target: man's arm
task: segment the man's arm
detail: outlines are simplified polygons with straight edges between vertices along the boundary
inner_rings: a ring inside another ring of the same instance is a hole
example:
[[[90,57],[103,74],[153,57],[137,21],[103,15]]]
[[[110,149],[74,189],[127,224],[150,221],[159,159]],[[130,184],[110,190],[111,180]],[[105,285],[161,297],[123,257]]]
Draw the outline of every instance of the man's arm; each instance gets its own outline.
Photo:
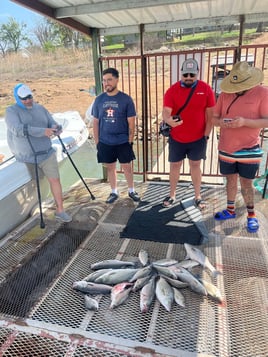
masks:
[[[93,119],[93,135],[96,146],[97,145],[99,141],[99,119],[95,117]]]
[[[212,121],[213,113],[213,107],[208,107],[210,108],[206,108],[206,114],[205,112],[206,118],[206,124],[205,129],[204,136],[209,136],[211,132],[213,125]]]
[[[182,124],[183,122],[182,120],[178,121],[174,120],[172,116],[171,117],[172,108],[167,107],[163,107],[162,115],[162,119],[169,125],[172,127],[175,127]]]
[[[55,128],[48,127],[48,128],[37,127],[31,126],[27,124],[22,124],[21,119],[20,121],[19,115],[13,107],[9,107],[6,111],[5,120],[6,120],[7,128],[17,137],[24,137],[29,135],[32,136],[37,137],[41,137],[45,136],[50,137],[54,135],[55,133]],[[56,126],[57,124],[55,120],[51,117],[51,124],[55,123]],[[45,114],[51,116],[46,110]]]
[[[242,117],[238,117],[231,119],[227,121],[223,118],[220,118],[219,114],[214,114],[212,118],[212,124],[219,127],[226,128],[237,128],[245,126],[245,127],[254,128],[259,128],[259,129],[268,127],[268,115],[262,118],[254,119],[250,119]]]
[[[232,128],[236,128],[240,127],[245,126],[249,128],[264,128],[268,127],[268,113],[264,118],[252,119],[250,119],[242,117],[235,117],[232,121],[225,124],[225,125],[223,124],[224,127],[226,125],[226,126]]]
[[[213,113],[212,118],[212,125],[214,126],[218,126],[216,127],[220,126],[220,115],[218,114]]]
[[[20,120],[19,121],[19,117],[15,110],[14,111],[13,107],[8,107],[5,114],[5,120],[8,130],[14,135],[18,137],[23,137],[25,136],[24,131],[24,127]]]
[[[128,138],[129,143],[133,143],[134,139],[135,131],[135,125],[136,117],[134,116],[130,117],[128,117],[128,121],[129,131],[129,140]]]

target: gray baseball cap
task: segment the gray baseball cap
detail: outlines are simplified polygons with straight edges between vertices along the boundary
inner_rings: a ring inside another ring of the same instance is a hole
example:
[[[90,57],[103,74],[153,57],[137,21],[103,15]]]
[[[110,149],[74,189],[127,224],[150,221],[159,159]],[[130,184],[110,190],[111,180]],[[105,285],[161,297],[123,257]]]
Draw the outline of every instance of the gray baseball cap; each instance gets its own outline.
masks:
[[[181,68],[181,73],[183,74],[190,73],[197,74],[199,70],[198,64],[196,60],[191,58],[184,61]]]

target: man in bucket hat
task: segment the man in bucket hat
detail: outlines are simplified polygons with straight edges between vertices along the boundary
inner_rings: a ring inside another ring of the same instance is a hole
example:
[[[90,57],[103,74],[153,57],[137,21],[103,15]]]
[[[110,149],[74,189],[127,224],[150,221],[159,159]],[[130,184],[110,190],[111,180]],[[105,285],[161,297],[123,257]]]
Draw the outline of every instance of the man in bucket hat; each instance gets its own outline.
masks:
[[[240,181],[241,191],[247,210],[247,231],[253,233],[258,231],[259,227],[259,223],[254,210],[254,189],[252,184],[259,166],[263,153],[260,147],[260,139],[259,135],[262,128],[268,127],[268,88],[261,85],[264,77],[263,72],[259,69],[255,67],[251,67],[247,62],[238,62],[233,67],[228,76],[224,78],[221,84],[221,93],[214,109],[213,122],[214,125],[220,127],[220,135],[218,147],[219,153],[220,170],[222,175],[226,176],[227,204],[227,209],[216,213],[214,219],[219,220],[236,219],[235,206],[235,201],[238,189],[238,176]]]

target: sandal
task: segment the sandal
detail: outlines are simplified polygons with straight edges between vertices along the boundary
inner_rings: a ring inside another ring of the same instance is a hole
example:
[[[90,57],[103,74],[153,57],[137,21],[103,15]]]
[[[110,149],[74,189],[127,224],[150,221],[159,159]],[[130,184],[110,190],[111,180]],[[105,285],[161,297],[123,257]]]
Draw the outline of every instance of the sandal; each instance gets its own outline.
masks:
[[[200,198],[201,199],[195,199],[195,204],[200,211],[204,210],[206,208],[206,204],[205,201]]]
[[[259,227],[258,219],[254,217],[248,217],[247,220],[247,228],[248,232],[253,233],[258,231]]]
[[[173,199],[169,196],[167,196],[164,200],[162,204],[163,207],[168,207],[172,206],[175,201],[175,199]]]
[[[236,214],[231,214],[228,210],[224,210],[220,212],[217,212],[214,217],[216,219],[214,220],[219,220],[219,221],[231,219],[236,218]]]

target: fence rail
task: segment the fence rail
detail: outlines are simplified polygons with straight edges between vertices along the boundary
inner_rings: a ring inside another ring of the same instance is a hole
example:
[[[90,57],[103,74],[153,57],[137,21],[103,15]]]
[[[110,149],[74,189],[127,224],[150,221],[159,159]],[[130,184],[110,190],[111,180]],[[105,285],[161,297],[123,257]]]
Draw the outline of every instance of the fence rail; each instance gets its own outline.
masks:
[[[247,45],[239,47],[229,47],[205,49],[196,49],[189,51],[182,51],[147,54],[140,56],[124,56],[104,57],[100,59],[104,68],[108,67],[114,67],[118,69],[120,74],[120,89],[131,96],[135,102],[137,113],[135,147],[136,159],[134,163],[134,171],[136,175],[143,175],[144,179],[168,178],[169,168],[167,149],[167,139],[159,135],[159,124],[161,120],[162,104],[165,91],[174,83],[180,79],[180,67],[185,59],[193,57],[199,62],[200,70],[199,78],[211,85],[217,98],[220,91],[220,82],[229,72],[237,58],[247,61],[252,65],[259,67],[264,71],[264,85],[268,85],[267,54],[268,45]],[[218,181],[220,177],[217,155],[217,129],[214,127],[209,143],[207,154],[207,158],[203,163],[203,181],[211,180]],[[186,159],[182,168],[181,175],[186,177],[190,176],[189,168]],[[261,142],[266,154],[268,140],[263,129],[261,136]],[[267,157],[265,153],[260,170],[260,175],[267,169]]]

